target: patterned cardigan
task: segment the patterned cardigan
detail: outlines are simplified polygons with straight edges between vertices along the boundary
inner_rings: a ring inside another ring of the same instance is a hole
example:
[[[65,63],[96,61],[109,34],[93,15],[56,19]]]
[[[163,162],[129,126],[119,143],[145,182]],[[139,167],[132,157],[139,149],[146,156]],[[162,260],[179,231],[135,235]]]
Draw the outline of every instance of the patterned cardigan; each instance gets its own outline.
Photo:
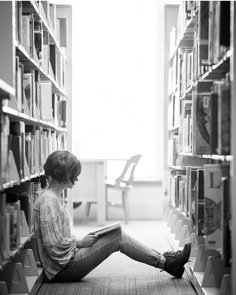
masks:
[[[75,238],[72,238],[69,218],[66,210],[57,196],[45,190],[37,199],[34,206],[34,225],[37,243],[38,254],[46,276],[50,280],[62,269],[66,266],[73,257],[76,251],[76,242]]]

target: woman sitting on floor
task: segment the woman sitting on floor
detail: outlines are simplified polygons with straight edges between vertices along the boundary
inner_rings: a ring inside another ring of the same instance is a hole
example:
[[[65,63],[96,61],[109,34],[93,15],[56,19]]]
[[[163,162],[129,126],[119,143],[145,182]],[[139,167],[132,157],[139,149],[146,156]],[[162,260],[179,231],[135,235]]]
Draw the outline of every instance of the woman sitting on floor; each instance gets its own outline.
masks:
[[[49,180],[49,185],[40,195],[37,199],[34,206],[35,226],[38,254],[44,270],[46,280],[53,282],[73,282],[81,280],[84,277],[114,252],[119,251],[131,258],[135,260],[166,271],[173,276],[177,278],[181,278],[184,271],[184,265],[189,259],[191,248],[191,243],[186,243],[182,251],[172,252],[168,251],[161,255],[157,250],[151,249],[129,236],[120,228],[105,234],[100,237],[94,233],[89,233],[82,239],[77,239],[71,236],[70,222],[66,211],[61,202],[61,197],[64,189],[72,188],[75,182],[77,181],[82,169],[80,161],[71,153],[67,151],[55,151],[48,157],[44,166],[45,173]]]

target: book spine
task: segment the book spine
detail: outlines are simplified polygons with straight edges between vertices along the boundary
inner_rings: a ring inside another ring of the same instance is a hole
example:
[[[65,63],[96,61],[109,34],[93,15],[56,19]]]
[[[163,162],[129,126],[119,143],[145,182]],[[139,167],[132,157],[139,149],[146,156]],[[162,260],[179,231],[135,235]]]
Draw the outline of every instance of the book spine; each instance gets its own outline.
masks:
[[[211,133],[210,132],[210,106],[211,94],[209,93],[196,93],[193,97],[193,133],[194,131],[193,138],[193,153],[196,154],[211,154],[210,137]]]
[[[196,213],[195,226],[196,234],[199,236],[203,236],[204,234],[204,209],[205,205],[204,194],[204,171],[203,169],[199,169],[198,168],[197,173],[196,200],[196,206],[195,204]]]
[[[230,168],[226,165],[214,164],[203,165],[204,169],[204,189],[205,207],[204,214],[205,218],[204,225],[204,232],[206,236],[206,247],[215,249],[222,248],[222,242],[221,238],[222,236],[221,217],[222,195],[222,177],[229,174],[228,168]]]

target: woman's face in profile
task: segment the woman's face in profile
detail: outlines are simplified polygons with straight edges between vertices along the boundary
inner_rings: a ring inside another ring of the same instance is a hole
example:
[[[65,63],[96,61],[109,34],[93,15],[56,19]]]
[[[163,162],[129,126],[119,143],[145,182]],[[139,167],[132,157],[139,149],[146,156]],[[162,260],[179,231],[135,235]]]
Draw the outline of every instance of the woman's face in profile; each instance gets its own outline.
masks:
[[[77,180],[78,182],[78,177],[80,176],[77,175],[75,176],[71,176],[66,183],[66,187],[69,188],[73,188],[74,185]]]

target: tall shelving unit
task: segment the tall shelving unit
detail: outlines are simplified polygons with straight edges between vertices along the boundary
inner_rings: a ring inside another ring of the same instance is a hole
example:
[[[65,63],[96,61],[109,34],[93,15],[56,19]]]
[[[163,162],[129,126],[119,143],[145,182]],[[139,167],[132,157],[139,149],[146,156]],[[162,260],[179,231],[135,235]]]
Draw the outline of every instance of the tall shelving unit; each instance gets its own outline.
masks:
[[[236,140],[234,132],[236,124],[235,118],[236,108],[235,96],[236,92],[236,84],[235,80],[236,62],[235,48],[236,44],[236,21],[235,14],[236,8],[235,1],[192,1],[182,1],[180,5],[166,5],[165,10],[165,91],[165,102],[164,107],[165,119],[164,156],[165,186],[164,190],[165,196],[164,212],[167,223],[170,228],[170,233],[177,248],[183,246],[185,242],[191,240],[192,244],[191,261],[187,266],[187,272],[198,294],[212,294],[229,295],[236,294],[236,231],[233,227],[236,223],[236,202],[235,198],[236,188],[235,174],[236,168],[235,154],[236,148]],[[208,180],[212,175],[212,181],[217,173],[219,180],[219,190],[214,194],[211,209],[209,205],[209,193]],[[207,142],[199,141],[199,134],[208,132]],[[200,102],[199,97],[203,97],[203,104],[200,109],[202,117],[198,116]],[[222,117],[227,127],[222,134],[218,132],[222,129],[222,121]],[[226,113],[222,113],[221,102],[225,102]],[[225,142],[221,141],[223,134],[230,134]],[[201,131],[197,133],[199,124],[197,120],[201,117]],[[216,201],[215,196],[218,192],[220,201]],[[212,167],[220,169],[208,172]],[[218,207],[220,212],[212,209]],[[214,222],[218,223],[213,229]],[[228,26],[229,31],[224,29]]]
[[[233,250],[232,253],[232,261],[231,274],[232,278],[235,278],[236,276],[236,231],[233,227],[236,223],[236,198],[234,197],[236,194],[236,180],[235,182],[236,176],[236,136],[234,130],[236,123],[236,118],[235,114],[236,110],[236,102],[234,98],[236,97],[236,28],[236,5],[234,1],[231,4],[232,9],[231,16],[231,46],[232,54],[230,63],[231,69],[231,148],[233,160],[231,166],[231,202],[232,222],[232,231],[231,235],[232,242],[231,246]],[[232,294],[236,293],[236,280],[232,279],[232,284],[231,283],[232,290]]]
[[[35,249],[35,235],[33,227],[33,208],[35,200],[44,187],[45,183],[43,168],[44,161],[51,152],[58,149],[69,149],[71,145],[71,85],[71,5],[57,5],[48,1],[0,1],[0,8],[0,108],[1,130],[0,143],[0,293],[4,295],[13,294],[36,294],[42,280],[42,270]],[[65,201],[66,194],[61,202]]]

